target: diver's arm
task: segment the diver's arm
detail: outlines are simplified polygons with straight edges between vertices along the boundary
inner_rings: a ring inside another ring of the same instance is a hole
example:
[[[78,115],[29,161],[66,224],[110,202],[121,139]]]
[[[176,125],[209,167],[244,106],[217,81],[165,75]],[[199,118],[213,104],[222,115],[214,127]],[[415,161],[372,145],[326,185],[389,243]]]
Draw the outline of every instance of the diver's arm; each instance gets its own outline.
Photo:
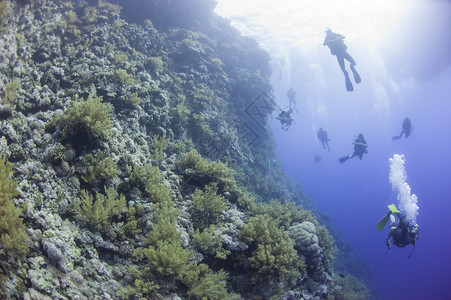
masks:
[[[345,38],[345,36],[340,34],[336,34],[336,36],[335,40],[341,40],[339,39],[344,40]]]

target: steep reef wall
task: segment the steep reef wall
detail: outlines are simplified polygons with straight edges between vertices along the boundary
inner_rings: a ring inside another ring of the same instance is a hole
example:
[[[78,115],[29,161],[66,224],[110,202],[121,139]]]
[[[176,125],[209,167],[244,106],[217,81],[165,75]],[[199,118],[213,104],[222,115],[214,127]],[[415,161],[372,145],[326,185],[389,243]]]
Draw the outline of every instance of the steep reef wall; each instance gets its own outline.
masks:
[[[358,288],[351,276],[334,278],[333,259],[335,248],[328,230],[316,220],[313,202],[282,173],[266,123],[275,108],[270,83],[269,57],[254,40],[243,37],[225,20],[213,14],[214,1],[98,1],[0,1],[0,88],[1,92],[0,115],[0,234],[0,271],[1,297],[11,299],[236,299],[268,299],[272,297],[316,299],[349,291],[367,297],[365,286]],[[345,286],[351,282],[353,291]]]

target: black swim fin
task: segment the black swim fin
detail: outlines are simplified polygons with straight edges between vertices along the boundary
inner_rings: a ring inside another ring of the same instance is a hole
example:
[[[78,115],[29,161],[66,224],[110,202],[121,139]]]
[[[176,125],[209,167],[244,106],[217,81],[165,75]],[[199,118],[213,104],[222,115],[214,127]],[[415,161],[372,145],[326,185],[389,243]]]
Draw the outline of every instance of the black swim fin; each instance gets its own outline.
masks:
[[[351,70],[352,70],[355,82],[358,84],[361,82],[361,78],[359,74],[355,69],[354,66],[351,65]]]
[[[339,158],[339,162],[342,163],[343,163],[349,159],[349,156],[347,156]]]
[[[349,92],[353,91],[353,86],[350,80],[349,76],[347,72],[344,73],[345,77],[346,90]]]

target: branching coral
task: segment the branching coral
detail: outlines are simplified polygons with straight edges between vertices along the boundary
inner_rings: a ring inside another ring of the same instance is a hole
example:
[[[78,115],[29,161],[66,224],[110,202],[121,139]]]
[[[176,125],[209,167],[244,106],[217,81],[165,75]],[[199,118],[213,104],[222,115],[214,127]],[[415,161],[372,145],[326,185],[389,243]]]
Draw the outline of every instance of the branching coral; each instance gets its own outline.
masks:
[[[210,162],[206,159],[201,156],[195,149],[189,152],[184,154],[181,160],[177,161],[176,165],[183,169],[193,169],[205,175],[209,176],[220,185],[222,186],[225,191],[234,191],[236,188],[236,181],[234,177],[234,171],[225,164],[221,162]]]
[[[105,195],[96,192],[96,199],[94,202],[94,197],[86,190],[81,190],[81,201],[74,205],[74,210],[77,215],[77,217],[91,224],[95,229],[99,230],[109,225],[109,222],[111,218],[123,212],[126,206],[125,196],[122,194],[118,196],[117,192],[112,188],[105,188]]]
[[[129,179],[136,183],[141,187],[144,187],[146,192],[147,192],[155,203],[161,203],[171,201],[172,195],[169,187],[164,182],[164,177],[157,166],[150,165],[150,163],[142,166],[137,166],[133,171]]]
[[[332,270],[332,264],[335,258],[334,255],[336,251],[336,248],[332,237],[329,233],[327,229],[324,225],[320,225],[316,227],[319,245],[323,253],[324,259],[323,263],[327,269]]]
[[[253,213],[257,215],[268,214],[272,218],[278,221],[279,224],[284,227],[287,228],[295,222],[302,222],[304,221],[317,222],[316,219],[311,212],[303,209],[299,206],[296,206],[293,202],[287,201],[282,203],[277,200],[272,200],[268,203],[262,202],[258,202],[253,208]]]
[[[331,295],[329,295],[328,299],[333,300],[365,300],[370,298],[370,294],[369,291],[363,283],[356,278],[350,275],[346,275],[343,277],[339,276],[335,276],[332,282],[332,291]]]
[[[142,232],[141,228],[138,227],[138,221],[136,217],[138,211],[143,208],[141,207],[143,206],[139,205],[135,208],[135,206],[131,205],[129,205],[127,211],[127,222],[123,225],[118,233],[122,239],[123,238],[127,237],[131,238],[135,237],[138,234]]]
[[[89,95],[86,101],[82,99],[78,102],[78,96],[75,97],[75,100],[72,105],[63,115],[56,119],[52,120],[52,124],[57,123],[63,128],[62,135],[65,138],[79,134],[83,135],[87,134],[94,138],[98,138],[105,140],[113,134],[111,129],[113,124],[111,119],[112,111],[109,105],[101,102],[103,97],[96,97],[92,95]]]
[[[148,59],[148,63],[151,69],[156,73],[161,73],[164,69],[163,70],[164,65],[163,61],[161,57],[151,57]]]
[[[139,97],[137,92],[133,93],[132,93],[126,97],[126,102],[131,104],[133,107],[137,107],[142,103],[142,99]]]
[[[164,158],[164,152],[167,148],[169,143],[169,139],[166,136],[166,134],[161,135],[163,136],[154,135],[152,138],[152,140],[154,148],[153,158],[159,161],[162,161]]]
[[[12,165],[0,156],[0,298],[6,297],[4,296],[2,284],[10,267],[8,263],[8,257],[21,258],[28,252],[29,247],[27,235],[25,231],[25,227],[20,217],[21,209],[17,208],[14,203],[13,198],[18,194],[16,190],[17,183],[11,180],[12,169]]]
[[[13,199],[18,193],[16,192],[17,183],[10,179],[12,172],[12,167],[11,163],[7,162],[4,158],[0,157],[0,256],[8,255],[14,257],[20,257],[26,254],[28,250],[27,236],[25,232],[25,227],[20,216],[21,210],[15,206]]]
[[[225,198],[217,193],[217,187],[216,183],[212,183],[207,185],[204,190],[196,189],[194,193],[193,200],[193,204],[195,211],[193,214],[193,224],[195,228],[204,228],[218,221],[219,214],[227,209],[229,205]]]
[[[7,30],[1,26],[3,25],[6,15],[7,17],[7,1],[1,1],[0,4],[0,32],[2,32],[2,33]]]
[[[231,294],[227,292],[226,285],[226,280],[228,275],[225,271],[213,272],[206,264],[198,264],[200,265],[193,266],[184,274],[182,279],[183,283],[189,287],[188,296],[192,299],[199,299],[220,300],[225,299],[232,300],[236,299],[237,300],[241,298],[238,294]]]
[[[226,259],[231,252],[227,250],[222,247],[221,237],[221,233],[216,233],[217,229],[217,225],[210,225],[210,226],[202,231],[202,232],[197,228],[193,235],[194,243],[201,252],[208,255],[212,255],[216,258],[222,259]]]
[[[171,109],[171,118],[175,129],[176,128],[181,128],[185,127],[190,117],[191,112],[187,105],[186,106],[184,97],[179,97],[179,101],[177,105],[175,107]]]
[[[84,11],[84,16],[81,18],[87,23],[94,23],[97,19],[98,18],[97,9],[94,7],[86,7]]]
[[[267,285],[274,286],[286,285],[290,286],[300,275],[299,269],[302,269],[303,262],[299,260],[296,252],[294,248],[294,242],[281,228],[277,226],[277,222],[266,215],[259,216],[250,218],[243,228],[241,235],[241,239],[253,247],[252,255],[248,259],[250,264],[253,269],[253,281],[259,286]]]
[[[113,161],[111,157],[106,157],[103,153],[99,153],[96,155],[88,154],[82,158],[86,167],[86,173],[82,178],[87,182],[93,182],[98,181],[116,176],[118,173],[117,164]]]
[[[119,83],[123,84],[124,85],[132,85],[136,83],[136,81],[134,80],[132,75],[127,73],[127,71],[123,69],[117,69],[115,72],[116,77]]]
[[[176,277],[182,274],[187,267],[187,262],[192,255],[191,251],[184,249],[181,245],[181,234],[177,232],[176,225],[177,212],[173,207],[173,201],[169,199],[162,202],[158,203],[158,208],[156,212],[156,222],[154,223],[152,231],[146,236],[146,242],[150,247],[142,249],[137,249],[134,254],[137,258],[147,258],[152,267],[153,270],[162,275]]]
[[[122,7],[119,5],[112,4],[108,2],[100,0],[99,0],[98,4],[99,10],[103,10],[101,11],[106,15],[111,18],[118,18],[120,14]]]
[[[15,104],[17,97],[17,93],[20,89],[21,88],[21,84],[19,80],[16,77],[15,79],[7,83],[5,89],[5,93],[6,103],[13,104]]]

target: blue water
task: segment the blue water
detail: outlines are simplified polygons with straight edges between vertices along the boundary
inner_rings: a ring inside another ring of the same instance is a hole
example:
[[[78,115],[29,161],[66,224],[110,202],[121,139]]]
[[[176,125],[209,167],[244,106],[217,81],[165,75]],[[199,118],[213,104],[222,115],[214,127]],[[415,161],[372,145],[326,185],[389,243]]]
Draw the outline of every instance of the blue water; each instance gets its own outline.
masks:
[[[390,5],[377,14],[367,11],[367,2],[347,1],[357,7],[335,6],[335,1],[283,1],[272,7],[272,1],[264,1],[265,5],[246,5],[237,0],[222,13],[231,19],[241,31],[257,39],[270,53],[273,59],[274,71],[272,82],[275,89],[275,100],[281,108],[287,107],[289,102],[286,93],[291,86],[296,93],[297,104],[296,123],[287,131],[283,131],[278,121],[273,118],[271,124],[277,150],[285,170],[290,177],[301,184],[305,193],[315,201],[321,211],[329,214],[331,223],[337,227],[343,238],[350,242],[356,253],[367,262],[372,275],[376,292],[375,299],[389,300],[394,299],[451,299],[451,217],[451,2],[443,0],[419,0],[403,1],[407,6],[390,19],[390,13],[396,10],[395,2],[372,2],[371,4]],[[387,249],[385,244],[388,228],[379,233],[374,227],[388,210],[387,205],[398,202],[389,180],[389,159],[395,154],[404,155],[407,180],[412,192],[418,196],[420,236],[412,257],[407,259],[413,247]],[[348,51],[356,61],[363,83],[354,84],[354,92],[346,92],[343,75],[336,60],[322,44],[326,27],[346,36]],[[353,153],[353,139],[362,132],[370,146],[362,161],[355,158],[340,165],[337,158]],[[391,137],[400,134],[402,122],[407,115],[411,119],[414,130],[411,137],[392,142]],[[331,151],[324,150],[315,136],[320,126],[328,130]],[[315,163],[315,155],[323,157],[321,163]],[[219,0],[220,4],[231,0]]]
[[[314,199],[321,211],[327,213],[344,238],[351,243],[356,253],[368,263],[377,293],[377,299],[451,299],[451,255],[451,158],[450,154],[451,138],[451,68],[437,72],[426,80],[413,80],[409,83],[396,82],[397,89],[378,87],[370,62],[358,64],[363,83],[354,86],[355,92],[346,92],[343,77],[335,59],[324,49],[325,54],[317,57],[318,61],[327,71],[318,74],[314,67],[299,67],[289,80],[284,80],[285,74],[274,73],[273,83],[275,87],[277,103],[283,107],[289,105],[286,93],[290,86],[297,92],[296,123],[287,131],[282,131],[276,119],[271,121],[278,152],[284,168],[290,177],[301,184],[305,192]],[[420,236],[412,257],[408,259],[412,246],[401,248],[393,246],[389,251],[385,245],[388,228],[379,233],[374,227],[388,210],[387,205],[398,202],[389,181],[389,159],[395,154],[404,154],[406,162],[407,182],[418,199],[419,213],[417,220],[420,227]],[[361,162],[357,157],[340,165],[338,158],[353,153],[352,142],[359,133],[363,133],[369,146],[368,153]],[[405,116],[410,117],[414,130],[412,136],[391,142],[391,136],[400,134],[402,121]],[[328,131],[331,151],[327,152],[316,139],[316,132],[321,125]],[[323,160],[319,163],[315,163],[314,156],[319,154]]]

